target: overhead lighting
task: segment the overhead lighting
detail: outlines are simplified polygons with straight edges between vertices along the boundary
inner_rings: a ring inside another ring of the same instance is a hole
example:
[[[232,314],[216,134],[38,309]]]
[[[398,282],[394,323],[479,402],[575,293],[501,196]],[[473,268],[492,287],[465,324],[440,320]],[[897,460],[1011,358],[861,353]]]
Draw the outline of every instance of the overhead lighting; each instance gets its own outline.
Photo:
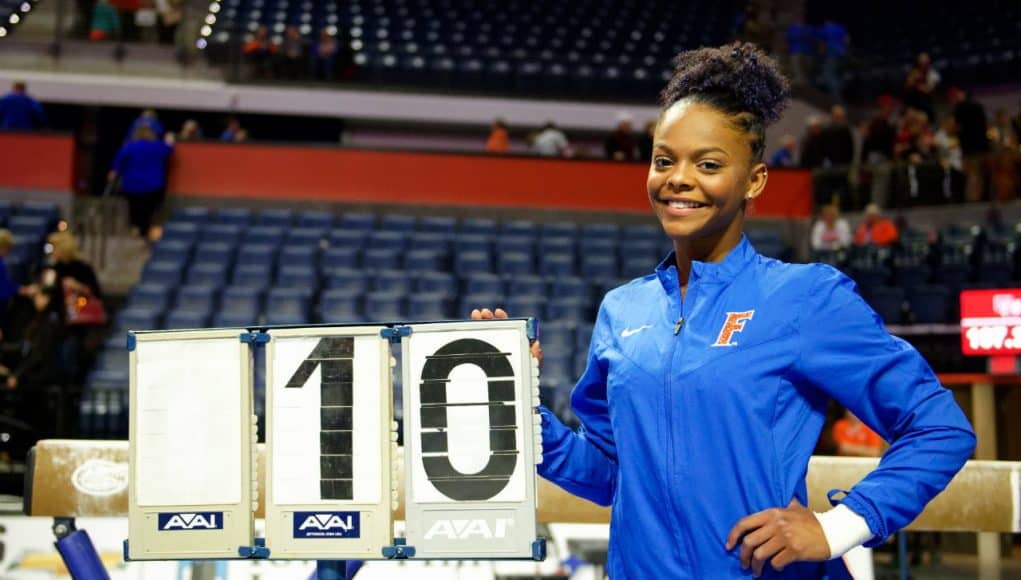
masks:
[[[219,12],[221,8],[220,4],[215,2],[209,5],[209,12],[215,14]]]
[[[20,7],[20,10],[25,13],[29,12],[32,8],[32,5],[28,2],[23,2]]]
[[[207,46],[207,42],[205,38],[201,38],[197,40],[196,45],[199,50],[204,50]]]
[[[0,38],[4,37],[7,35],[7,31],[5,27],[0,26]]]
[[[10,24],[18,24],[20,21],[20,16],[17,14],[11,14],[9,20]]]
[[[212,14],[210,14],[206,16],[205,21],[206,24],[211,25],[215,24],[216,21],[216,17]]]
[[[200,29],[200,33],[202,37],[207,37],[211,34],[212,30],[210,26],[209,25],[205,25]]]

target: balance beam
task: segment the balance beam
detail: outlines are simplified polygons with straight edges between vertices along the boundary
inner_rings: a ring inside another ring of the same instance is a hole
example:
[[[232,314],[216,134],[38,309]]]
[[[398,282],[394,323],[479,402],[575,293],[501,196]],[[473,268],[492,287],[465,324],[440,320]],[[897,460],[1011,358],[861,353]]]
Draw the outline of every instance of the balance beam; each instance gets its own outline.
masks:
[[[61,440],[39,441],[31,453],[26,478],[25,514],[32,516],[57,517],[127,517],[128,442],[123,441]],[[957,531],[1015,533],[1021,532],[1021,462],[989,461],[972,460],[968,462],[943,493],[936,497],[908,529],[919,531]],[[831,489],[849,489],[878,464],[878,459],[817,456],[810,460],[807,482],[811,508],[819,512],[829,508],[825,494]],[[539,477],[539,521],[546,523],[608,523],[610,510],[571,495]],[[260,479],[265,477],[265,445],[259,445],[258,464]],[[256,517],[264,517],[264,493],[260,493]],[[397,510],[396,519],[403,519],[403,505]],[[403,487],[403,472],[399,479]]]

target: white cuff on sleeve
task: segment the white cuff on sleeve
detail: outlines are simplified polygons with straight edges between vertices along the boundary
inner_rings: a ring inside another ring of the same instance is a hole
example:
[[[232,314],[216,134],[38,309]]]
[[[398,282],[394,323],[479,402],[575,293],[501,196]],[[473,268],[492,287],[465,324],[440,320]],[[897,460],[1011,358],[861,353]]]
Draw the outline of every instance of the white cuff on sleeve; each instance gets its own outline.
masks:
[[[830,559],[839,558],[852,548],[859,546],[871,539],[873,535],[864,518],[844,505],[840,504],[826,512],[814,514],[821,526],[830,548]]]

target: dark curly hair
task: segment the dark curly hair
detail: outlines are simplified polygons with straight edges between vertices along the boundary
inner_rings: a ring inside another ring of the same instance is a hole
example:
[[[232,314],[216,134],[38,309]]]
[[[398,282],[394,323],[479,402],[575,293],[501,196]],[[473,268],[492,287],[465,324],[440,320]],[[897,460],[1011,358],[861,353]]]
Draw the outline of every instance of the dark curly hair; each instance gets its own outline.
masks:
[[[708,105],[731,116],[736,126],[749,135],[754,162],[761,161],[765,150],[765,128],[778,120],[787,103],[790,90],[789,82],[774,59],[751,43],[737,42],[716,48],[703,48],[682,52],[674,59],[675,73],[659,96],[664,110],[684,99]]]

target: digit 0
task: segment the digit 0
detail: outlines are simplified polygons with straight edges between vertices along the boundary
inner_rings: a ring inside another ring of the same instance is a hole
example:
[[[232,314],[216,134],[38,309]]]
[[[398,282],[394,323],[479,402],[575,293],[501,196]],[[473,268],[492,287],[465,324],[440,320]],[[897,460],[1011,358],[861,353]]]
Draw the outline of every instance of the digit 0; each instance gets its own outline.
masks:
[[[426,359],[421,375],[420,392],[421,445],[423,466],[429,480],[441,493],[454,500],[462,501],[491,499],[505,488],[514,472],[517,462],[514,373],[507,353],[503,353],[490,343],[476,339],[459,339],[443,346]],[[489,439],[490,453],[486,466],[479,473],[465,474],[456,469],[450,461],[448,435],[449,419],[447,393],[450,374],[457,367],[465,364],[477,365],[486,374],[488,385],[488,401],[478,404],[488,407],[489,427],[488,432],[478,433],[477,437]],[[423,453],[436,453],[427,456]]]

